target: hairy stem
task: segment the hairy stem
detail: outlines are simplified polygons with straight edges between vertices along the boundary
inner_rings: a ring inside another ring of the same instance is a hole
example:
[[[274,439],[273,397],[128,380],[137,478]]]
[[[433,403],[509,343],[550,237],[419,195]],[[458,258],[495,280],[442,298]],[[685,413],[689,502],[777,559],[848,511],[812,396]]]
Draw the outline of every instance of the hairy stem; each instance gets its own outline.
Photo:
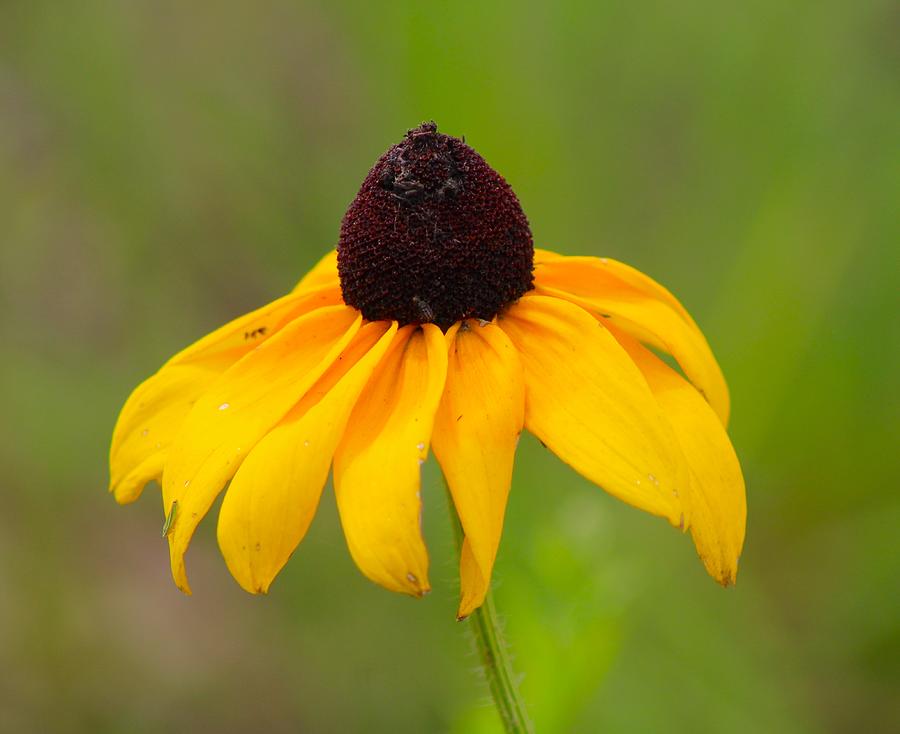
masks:
[[[526,708],[517,688],[511,662],[498,620],[492,592],[489,588],[483,603],[466,621],[475,639],[484,672],[493,699],[507,734],[531,734],[533,729],[527,715]],[[448,490],[451,520],[458,554],[462,552],[464,533]]]

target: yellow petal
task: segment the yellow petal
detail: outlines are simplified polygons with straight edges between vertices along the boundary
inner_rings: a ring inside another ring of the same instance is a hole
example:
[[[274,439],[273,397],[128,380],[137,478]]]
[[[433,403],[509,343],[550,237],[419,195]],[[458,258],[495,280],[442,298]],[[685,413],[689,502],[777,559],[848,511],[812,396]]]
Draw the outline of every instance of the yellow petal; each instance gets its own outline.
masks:
[[[711,576],[725,586],[734,582],[744,539],[746,516],[746,499],[744,482],[738,460],[724,427],[710,407],[690,384],[651,352],[632,339],[619,334],[619,339],[646,378],[656,399],[673,428],[691,472],[691,508],[690,527],[698,553]]]
[[[687,510],[684,496],[689,480],[675,440],[642,374],[609,331],[582,309],[566,301],[542,296],[525,296],[498,321],[519,352],[524,372],[526,395],[525,426],[566,463],[616,497],[643,510],[667,518],[674,526],[682,523]]]
[[[421,531],[420,467],[427,455],[434,418],[444,385],[447,365],[447,346],[440,329],[430,323],[420,327],[405,327],[399,331],[393,344],[357,403],[334,458],[334,485],[342,524],[351,555],[364,575],[388,589],[420,596],[428,591],[428,558]]]
[[[318,262],[298,283],[293,290],[295,293],[324,286],[332,286],[339,285],[339,280],[337,268],[337,250],[332,250],[321,258]]]
[[[284,327],[301,316],[323,307],[343,304],[339,287],[334,284],[326,284],[287,295],[257,310],[238,318],[207,335],[171,358],[167,364],[176,364],[199,361],[230,355],[236,359],[276,334]]]
[[[724,378],[704,336],[681,304],[662,286],[638,271],[614,260],[589,257],[564,257],[541,263],[535,270],[536,292],[569,300],[583,307],[599,318],[607,319],[619,329],[672,355],[688,377],[703,394],[726,425],[730,407],[729,394]]]
[[[245,354],[270,337],[290,321],[320,306],[341,302],[339,290],[331,288],[319,288],[300,295],[289,295],[228,323],[187,348],[168,361],[159,371],[136,388],[122,409],[114,431],[110,453],[110,488],[118,502],[125,503],[136,500],[147,482],[160,479],[166,456],[172,441],[199,395],[223,372]]]
[[[304,537],[316,511],[334,452],[356,400],[397,331],[396,322],[381,321],[364,325],[338,359],[310,390],[292,411],[255,446],[234,477],[225,495],[218,521],[218,537],[220,548],[231,572],[243,588],[252,593],[264,593]]]
[[[625,285],[667,304],[691,325],[697,326],[689,313],[676,297],[665,287],[641,271],[626,264],[610,258],[586,256],[556,256],[557,261],[543,276],[547,278],[557,280],[565,290],[565,282],[574,282],[582,288],[614,288]]]
[[[534,261],[535,265],[550,260],[558,259],[562,256],[552,251],[539,248],[534,248]]]
[[[120,414],[115,431],[110,456],[110,489],[121,505],[138,499],[146,483],[161,478],[166,453],[176,432],[199,395],[229,364],[221,364],[217,370],[204,365],[176,365],[164,368],[140,385],[129,398]]]
[[[521,365],[515,347],[502,330],[494,324],[480,326],[475,322],[466,322],[451,339],[446,385],[434,425],[433,448],[449,487],[466,536],[460,565],[461,599],[458,616],[465,617],[480,606],[489,587],[492,569],[500,540],[512,473],[516,445],[523,426],[525,391]]]
[[[175,501],[177,506],[169,541],[173,576],[179,588],[189,593],[184,567],[184,555],[196,527],[224,486],[256,443],[290,410],[334,361],[360,327],[361,315],[345,305],[319,309],[294,321],[240,360],[219,377],[196,402],[175,439],[163,472],[163,509],[167,514]]]

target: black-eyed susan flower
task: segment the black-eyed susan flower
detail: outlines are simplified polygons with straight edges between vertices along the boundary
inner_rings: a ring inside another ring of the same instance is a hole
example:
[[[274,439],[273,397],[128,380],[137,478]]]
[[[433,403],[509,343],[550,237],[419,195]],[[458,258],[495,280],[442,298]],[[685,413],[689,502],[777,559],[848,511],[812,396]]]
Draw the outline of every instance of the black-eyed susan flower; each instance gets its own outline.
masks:
[[[679,302],[654,280],[622,263],[597,257],[568,257],[534,248],[527,220],[511,187],[469,146],[427,124],[411,131],[376,162],[343,220],[339,243],[289,294],[216,330],[175,356],[132,393],[119,417],[111,447],[111,489],[120,503],[133,502],[151,479],[160,482],[173,577],[179,588],[189,593],[184,557],[196,528],[223,489],[225,494],[218,519],[218,543],[233,577],[249,592],[265,592],[308,531],[330,470],[348,549],[363,575],[391,590],[420,596],[429,590],[428,559],[421,526],[420,467],[432,448],[450,489],[463,529],[460,616],[467,615],[484,601],[499,544],[519,433],[526,428],[567,464],[611,494],[690,533],[709,574],[725,586],[734,580],[744,535],[745,497],[740,467],[726,433],[730,399],[723,376],[699,328]],[[670,354],[680,371],[656,354]]]

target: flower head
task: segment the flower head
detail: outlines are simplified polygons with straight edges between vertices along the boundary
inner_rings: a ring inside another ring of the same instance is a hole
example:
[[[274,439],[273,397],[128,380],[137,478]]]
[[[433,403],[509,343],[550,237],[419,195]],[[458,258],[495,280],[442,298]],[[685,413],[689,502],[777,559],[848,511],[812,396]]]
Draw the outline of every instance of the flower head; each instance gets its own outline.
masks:
[[[135,501],[150,480],[160,481],[173,576],[178,587],[189,593],[184,557],[196,527],[228,484],[218,519],[218,541],[231,573],[248,592],[265,592],[307,532],[331,468],[340,518],[352,558],[366,577],[391,590],[419,596],[429,591],[428,558],[421,530],[420,466],[433,449],[450,489],[465,535],[460,565],[462,617],[479,607],[487,591],[500,539],[518,436],[525,427],[572,468],[616,497],[690,532],[708,572],[724,586],[734,581],[744,536],[746,509],[741,469],[726,433],[730,399],[724,379],[702,333],[681,304],[664,287],[627,265],[603,258],[565,256],[533,248],[529,225],[510,186],[462,141],[439,133],[432,122],[413,130],[376,163],[344,218],[339,244],[289,294],[216,330],[175,356],[131,394],[118,420],[111,448],[111,489],[120,503]],[[681,371],[668,366],[654,351],[671,354]]]
[[[345,303],[359,309],[367,320],[396,320],[400,324],[433,322],[445,330],[465,318],[493,319],[498,312],[531,289],[534,249],[529,224],[511,187],[477,152],[457,138],[438,133],[433,122],[409,131],[402,142],[390,148],[374,165],[344,217],[338,249],[338,269]]]

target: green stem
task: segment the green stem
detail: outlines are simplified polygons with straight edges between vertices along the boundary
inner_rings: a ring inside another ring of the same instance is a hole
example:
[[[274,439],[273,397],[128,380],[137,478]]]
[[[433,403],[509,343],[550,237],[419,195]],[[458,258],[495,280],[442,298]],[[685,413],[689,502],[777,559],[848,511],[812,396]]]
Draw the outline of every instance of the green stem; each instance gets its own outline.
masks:
[[[487,682],[496,707],[508,734],[532,734],[533,729],[527,715],[526,708],[517,688],[511,662],[498,620],[491,589],[489,587],[483,603],[467,620],[474,636]],[[463,530],[448,490],[451,519],[458,554],[461,554],[464,536]]]

